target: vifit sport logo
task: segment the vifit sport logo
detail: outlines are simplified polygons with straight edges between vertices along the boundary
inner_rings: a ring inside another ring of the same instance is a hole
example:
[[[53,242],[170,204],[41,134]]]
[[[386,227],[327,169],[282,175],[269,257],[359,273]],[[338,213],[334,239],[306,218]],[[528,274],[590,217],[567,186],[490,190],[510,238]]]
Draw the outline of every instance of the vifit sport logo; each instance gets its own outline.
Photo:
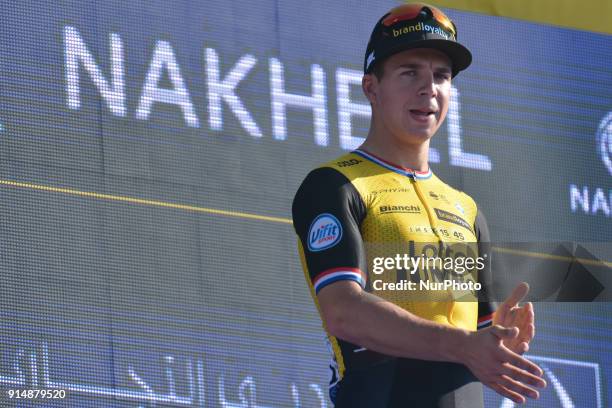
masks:
[[[324,213],[317,216],[310,226],[308,236],[308,249],[315,252],[330,248],[337,244],[342,239],[342,227],[338,219],[331,214],[327,213]]]
[[[443,37],[447,40],[452,37],[448,33],[441,29],[440,28],[419,22],[418,24],[414,25],[410,25],[400,28],[392,30],[393,36],[395,38],[401,35],[410,33],[415,32],[419,32],[424,31],[432,33],[439,35]]]

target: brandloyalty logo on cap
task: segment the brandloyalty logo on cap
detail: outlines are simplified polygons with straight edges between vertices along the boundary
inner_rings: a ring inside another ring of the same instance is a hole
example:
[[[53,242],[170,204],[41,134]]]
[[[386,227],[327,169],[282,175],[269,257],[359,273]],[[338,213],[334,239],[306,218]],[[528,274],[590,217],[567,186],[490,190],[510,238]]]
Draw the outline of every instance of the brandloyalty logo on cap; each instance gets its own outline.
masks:
[[[446,32],[438,27],[432,26],[428,24],[424,24],[422,21],[417,24],[407,26],[397,29],[393,28],[392,31],[394,38],[404,34],[408,34],[410,33],[423,31],[433,33],[439,35],[443,37],[447,40],[453,37]]]

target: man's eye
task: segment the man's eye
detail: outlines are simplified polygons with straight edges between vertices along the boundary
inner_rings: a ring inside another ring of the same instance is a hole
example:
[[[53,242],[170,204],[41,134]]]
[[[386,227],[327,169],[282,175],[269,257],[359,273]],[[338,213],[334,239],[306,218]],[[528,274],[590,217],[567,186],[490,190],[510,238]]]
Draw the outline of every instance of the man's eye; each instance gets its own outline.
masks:
[[[414,76],[416,75],[416,71],[412,70],[408,70],[410,71],[403,71],[401,74],[401,75]]]
[[[437,76],[436,77],[441,80],[450,80],[452,75],[444,73],[439,73],[435,75]]]

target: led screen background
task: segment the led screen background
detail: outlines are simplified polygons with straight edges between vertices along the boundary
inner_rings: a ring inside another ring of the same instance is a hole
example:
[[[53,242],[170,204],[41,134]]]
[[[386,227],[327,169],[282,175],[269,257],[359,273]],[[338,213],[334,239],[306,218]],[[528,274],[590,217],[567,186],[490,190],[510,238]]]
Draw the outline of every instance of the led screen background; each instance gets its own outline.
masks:
[[[307,170],[352,148],[367,133],[368,109],[359,87],[363,54],[371,26],[394,2],[207,2],[3,2],[0,31],[0,178],[1,205],[0,388],[67,388],[69,399],[49,402],[48,406],[97,406],[330,407],[326,394],[328,356],[318,318],[297,259],[296,242],[289,218],[292,197]],[[605,118],[612,109],[611,36],[449,10],[460,29],[459,38],[474,52],[474,65],[456,78],[451,114],[433,141],[432,167],[438,176],[473,196],[487,215],[494,240],[567,240],[608,242],[612,238],[610,132]],[[546,368],[550,386],[537,406],[606,406],[610,399],[612,307],[607,304],[537,304],[538,333],[531,352]],[[487,406],[511,406],[487,391]],[[3,392],[1,405],[29,406],[27,402],[9,401]]]

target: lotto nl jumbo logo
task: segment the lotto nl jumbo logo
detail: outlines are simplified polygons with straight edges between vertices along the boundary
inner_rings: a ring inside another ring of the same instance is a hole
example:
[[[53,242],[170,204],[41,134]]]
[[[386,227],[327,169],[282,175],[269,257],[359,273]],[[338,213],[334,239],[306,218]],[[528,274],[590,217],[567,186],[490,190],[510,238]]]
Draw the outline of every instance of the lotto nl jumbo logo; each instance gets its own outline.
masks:
[[[612,112],[609,112],[600,123],[598,128],[596,137],[597,149],[600,156],[604,164],[607,168],[610,174],[612,175]]]
[[[321,251],[332,247],[338,243],[342,236],[342,228],[340,222],[332,214],[324,213],[316,217],[309,229],[308,238],[308,247],[310,251]]]

